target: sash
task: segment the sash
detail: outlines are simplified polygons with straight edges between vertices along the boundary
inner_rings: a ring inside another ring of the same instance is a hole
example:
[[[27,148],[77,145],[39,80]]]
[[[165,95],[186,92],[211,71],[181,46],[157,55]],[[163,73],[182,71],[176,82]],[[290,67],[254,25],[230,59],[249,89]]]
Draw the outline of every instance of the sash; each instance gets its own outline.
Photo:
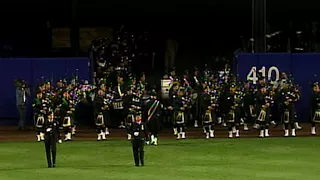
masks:
[[[118,92],[121,97],[124,95],[121,91],[121,88],[119,84],[117,88],[118,90]]]
[[[155,100],[148,111],[148,122],[150,120],[158,107],[159,103],[159,101],[157,100]]]
[[[168,89],[170,90],[172,88],[174,80],[172,76],[169,77],[169,78],[171,82],[170,83]]]
[[[249,105],[249,108],[251,117],[256,117],[255,108],[253,105]]]
[[[194,76],[195,83],[198,84],[199,84],[199,82],[196,76]]]
[[[190,84],[186,78],[184,78],[184,85],[187,87],[185,88],[190,88]]]

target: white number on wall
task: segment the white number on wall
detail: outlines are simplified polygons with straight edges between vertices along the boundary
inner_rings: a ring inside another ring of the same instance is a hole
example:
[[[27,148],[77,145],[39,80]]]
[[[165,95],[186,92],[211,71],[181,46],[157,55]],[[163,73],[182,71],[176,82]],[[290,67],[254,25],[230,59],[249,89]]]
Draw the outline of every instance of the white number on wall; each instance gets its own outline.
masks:
[[[267,76],[267,80],[272,83],[274,83],[278,81],[280,77],[280,72],[278,68],[274,66],[272,66],[268,69]],[[250,71],[247,75],[247,80],[253,82],[253,84],[256,84],[259,79],[258,80],[257,74],[257,68],[258,67],[254,66],[250,69]],[[266,77],[266,68],[264,65],[258,72],[261,73],[264,78]],[[273,74],[275,74],[274,78],[273,79]]]
[[[255,84],[256,84],[258,80],[256,70],[256,66],[253,66],[250,71],[247,75],[247,81],[252,81],[254,85]]]

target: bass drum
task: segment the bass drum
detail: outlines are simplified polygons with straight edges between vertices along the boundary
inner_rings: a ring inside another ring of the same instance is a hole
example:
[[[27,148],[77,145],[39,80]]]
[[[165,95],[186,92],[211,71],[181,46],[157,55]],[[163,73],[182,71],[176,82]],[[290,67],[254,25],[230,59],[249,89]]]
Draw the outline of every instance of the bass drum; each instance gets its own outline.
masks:
[[[169,92],[171,81],[172,80],[164,79],[162,80],[161,81],[161,98],[164,99],[169,99]]]

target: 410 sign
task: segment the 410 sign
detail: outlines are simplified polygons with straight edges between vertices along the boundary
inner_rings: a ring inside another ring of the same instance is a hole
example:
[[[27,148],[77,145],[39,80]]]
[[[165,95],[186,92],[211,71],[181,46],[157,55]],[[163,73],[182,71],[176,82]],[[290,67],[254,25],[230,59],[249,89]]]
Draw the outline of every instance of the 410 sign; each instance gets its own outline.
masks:
[[[249,72],[246,77],[247,81],[252,81],[254,85],[255,84],[259,81],[259,79],[257,75],[257,71],[260,74],[262,74],[262,77],[266,79],[268,81],[272,83],[272,84],[276,82],[280,79],[280,73],[279,69],[275,66],[271,66],[271,67],[267,69],[265,66],[262,66],[258,71],[256,66],[252,66]]]

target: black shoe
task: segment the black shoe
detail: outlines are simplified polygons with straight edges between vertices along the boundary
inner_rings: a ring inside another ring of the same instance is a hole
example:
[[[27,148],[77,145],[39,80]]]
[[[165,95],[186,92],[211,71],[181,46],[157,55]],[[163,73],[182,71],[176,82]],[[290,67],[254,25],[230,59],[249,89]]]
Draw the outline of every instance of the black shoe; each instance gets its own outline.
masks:
[[[138,167],[140,165],[136,164],[135,166]]]
[[[141,166],[146,166],[143,164],[141,164]]]
[[[52,168],[52,165],[48,165],[48,168]]]
[[[54,163],[52,167],[55,168],[55,164]]]

